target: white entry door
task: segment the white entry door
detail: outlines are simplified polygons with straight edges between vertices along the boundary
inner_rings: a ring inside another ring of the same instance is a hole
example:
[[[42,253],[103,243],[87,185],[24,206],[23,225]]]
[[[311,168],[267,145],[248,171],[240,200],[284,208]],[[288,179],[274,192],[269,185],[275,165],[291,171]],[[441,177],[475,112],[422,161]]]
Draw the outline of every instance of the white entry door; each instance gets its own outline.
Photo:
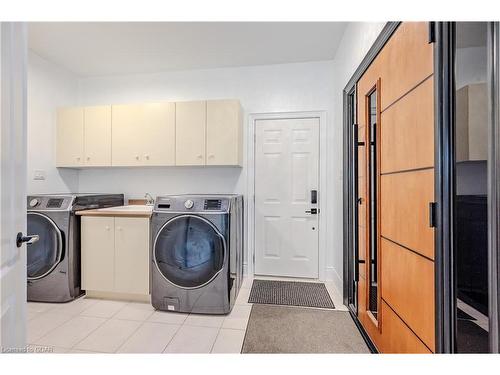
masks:
[[[319,175],[319,118],[306,118],[304,119],[287,119],[257,120],[255,124],[256,137],[255,152],[255,274],[264,275],[311,278],[318,278],[318,197]]]
[[[26,245],[16,246],[17,233],[26,234],[26,110],[26,58],[27,54],[26,33],[26,26],[22,23],[9,23],[1,22],[0,27],[0,88],[0,242],[0,352],[15,352],[26,349]]]

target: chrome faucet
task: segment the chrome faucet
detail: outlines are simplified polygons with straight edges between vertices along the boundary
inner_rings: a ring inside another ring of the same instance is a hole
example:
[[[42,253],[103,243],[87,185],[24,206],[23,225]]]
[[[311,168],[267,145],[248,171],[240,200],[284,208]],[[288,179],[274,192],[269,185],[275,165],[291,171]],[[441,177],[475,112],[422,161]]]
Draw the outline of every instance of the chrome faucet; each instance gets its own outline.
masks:
[[[146,204],[146,205],[150,206],[154,205],[155,201],[153,197],[152,197],[150,193],[146,193],[144,197],[145,197],[147,201]]]

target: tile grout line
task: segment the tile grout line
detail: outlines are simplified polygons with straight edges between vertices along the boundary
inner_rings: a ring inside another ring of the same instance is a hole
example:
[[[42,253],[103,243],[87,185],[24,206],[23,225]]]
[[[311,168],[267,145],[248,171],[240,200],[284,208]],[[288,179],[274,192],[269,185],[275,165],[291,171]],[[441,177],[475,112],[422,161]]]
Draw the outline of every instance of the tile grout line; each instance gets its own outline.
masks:
[[[220,334],[220,332],[222,328],[222,325],[218,330],[215,339],[212,344],[210,349],[209,353],[212,354],[215,344],[216,343],[218,338]]]
[[[32,341],[38,341],[42,339],[49,334],[55,330],[59,328],[68,322],[76,317],[68,314],[62,314],[71,317],[67,320],[56,326],[50,330],[46,333],[34,340]],[[37,344],[33,343],[33,345],[39,345],[41,344]],[[53,347],[55,347],[54,345]]]
[[[161,352],[162,354],[166,352],[165,351],[170,344],[173,340],[174,338],[180,330],[181,329],[183,325],[179,325],[177,329],[168,342],[164,347],[162,351]]]
[[[137,327],[137,328],[130,333],[123,341],[112,353],[117,353],[120,348],[138,331],[145,323],[145,321],[142,321]],[[117,320],[121,320],[119,319],[114,319]],[[127,322],[130,320],[126,320]],[[137,322],[136,320],[135,322]]]
[[[109,318],[107,319],[106,319],[100,324],[92,330],[84,337],[80,340],[75,343],[70,349],[76,349],[76,346],[83,341],[88,337],[94,332],[101,327],[108,321],[111,319]],[[87,317],[89,316],[84,316],[80,315],[80,317]],[[97,318],[95,317],[94,317],[93,318]],[[89,317],[91,318],[93,317]]]

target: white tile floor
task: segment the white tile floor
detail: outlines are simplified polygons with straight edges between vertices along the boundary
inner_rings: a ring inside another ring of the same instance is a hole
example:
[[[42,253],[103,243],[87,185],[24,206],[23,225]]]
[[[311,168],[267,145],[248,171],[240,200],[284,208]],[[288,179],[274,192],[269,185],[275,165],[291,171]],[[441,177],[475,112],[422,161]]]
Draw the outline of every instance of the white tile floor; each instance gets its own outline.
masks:
[[[197,315],[155,311],[150,304],[144,303],[102,300],[83,298],[64,304],[28,303],[28,341],[33,353],[48,350],[56,353],[208,353],[240,353],[252,305],[248,301],[252,280],[245,279],[232,312],[226,316]],[[337,309],[346,310],[341,298],[331,282],[325,282],[326,286]]]

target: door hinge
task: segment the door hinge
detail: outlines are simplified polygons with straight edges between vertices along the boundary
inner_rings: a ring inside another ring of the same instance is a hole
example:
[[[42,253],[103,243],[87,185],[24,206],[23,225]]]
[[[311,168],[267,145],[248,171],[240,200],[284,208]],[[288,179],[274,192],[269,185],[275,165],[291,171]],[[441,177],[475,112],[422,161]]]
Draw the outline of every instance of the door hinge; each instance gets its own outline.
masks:
[[[435,43],[435,32],[436,22],[429,22],[428,25],[428,43]]]
[[[430,202],[429,205],[429,225],[432,229],[433,226],[435,229],[436,225],[436,202]]]

